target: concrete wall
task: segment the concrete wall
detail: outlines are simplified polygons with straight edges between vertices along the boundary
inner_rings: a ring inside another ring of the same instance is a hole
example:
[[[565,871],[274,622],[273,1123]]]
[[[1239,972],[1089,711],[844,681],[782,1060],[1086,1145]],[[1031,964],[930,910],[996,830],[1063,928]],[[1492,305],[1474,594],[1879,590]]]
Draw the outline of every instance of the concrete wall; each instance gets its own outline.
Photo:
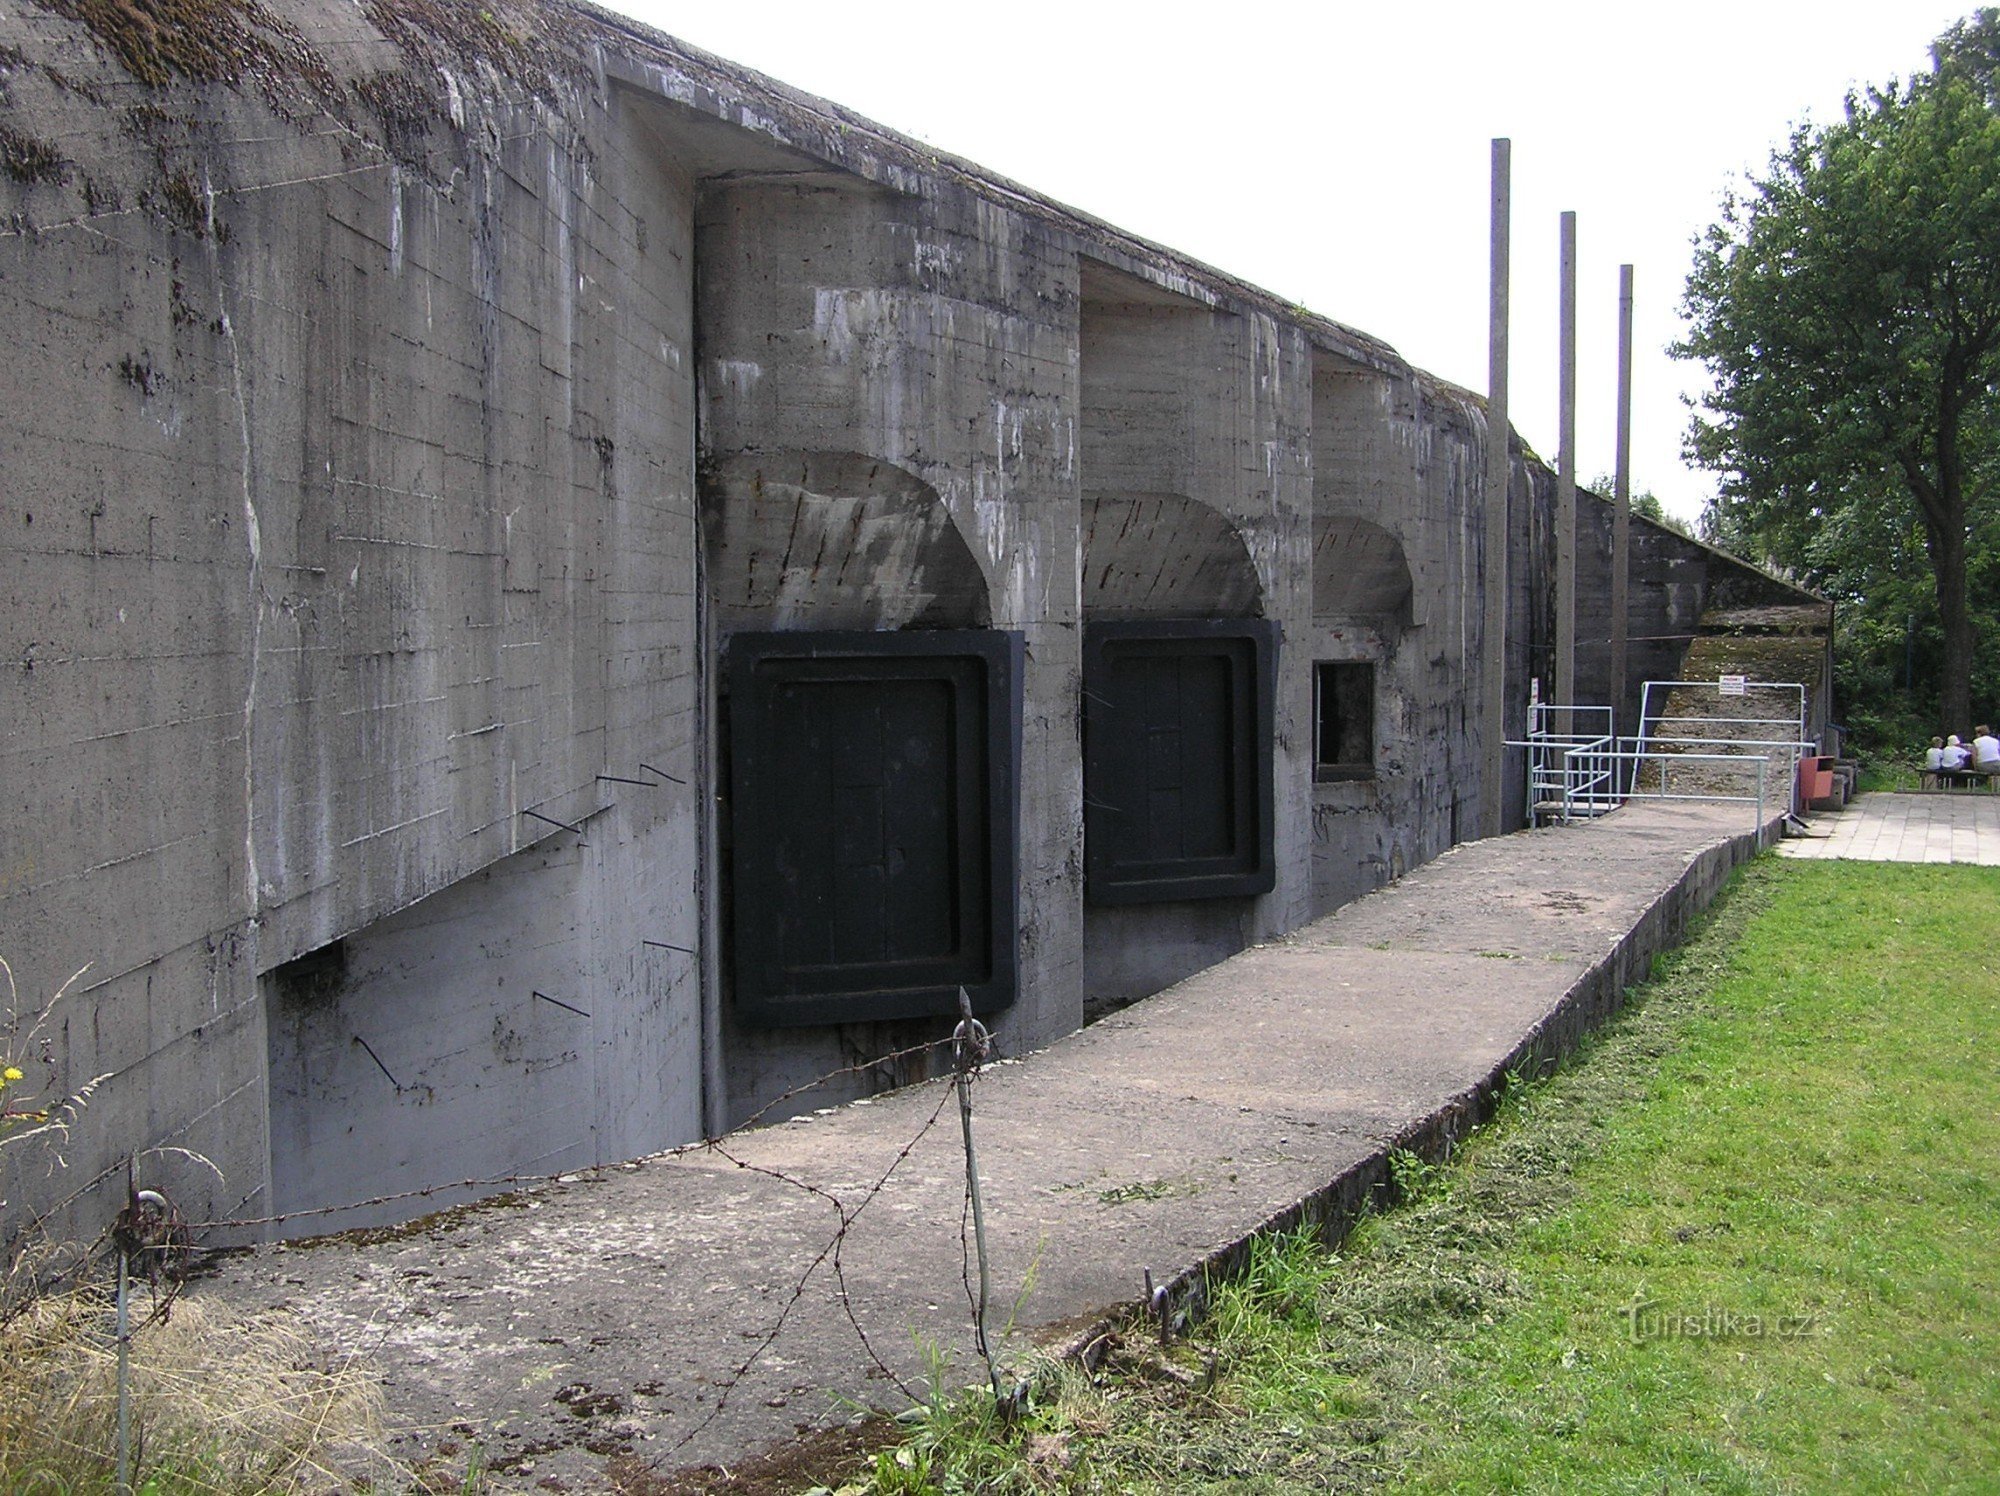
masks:
[[[1482,619],[1477,594],[1467,586],[1483,536],[1478,510],[1483,418],[1467,399],[1409,372],[1382,373],[1322,353],[1314,365],[1312,418],[1314,549],[1312,564],[1311,658],[1363,662],[1377,667],[1376,776],[1311,785],[1313,913],[1321,913],[1379,885],[1474,833],[1484,767],[1476,714],[1464,687],[1481,658]],[[1310,678],[1299,684],[1310,712]]]
[[[1703,617],[1714,609],[1796,605],[1813,601],[1809,594],[1673,529],[1635,516],[1631,521],[1631,552],[1629,561],[1627,689],[1618,713],[1620,732],[1636,732],[1644,681],[1679,679],[1689,646],[1701,631]],[[1578,687],[1582,700],[1609,701],[1613,505],[1608,499],[1579,490],[1577,511]],[[1823,700],[1821,670],[1805,683]],[[1545,692],[1553,666],[1543,673]]]
[[[1076,1027],[1082,1015],[1075,974],[1080,850],[1074,325],[1075,253],[1036,226],[946,183],[923,180],[909,193],[844,179],[732,176],[705,189],[698,233],[704,518],[718,653],[736,631],[813,627],[988,626],[1022,632],[1027,642],[1021,792],[1021,997],[996,1025],[1002,1044],[1019,1050]],[[934,1022],[774,1030],[739,1026],[722,1004],[730,1122],[813,1076],[937,1036]],[[811,1098],[811,1105],[908,1077],[907,1069],[861,1077]],[[840,570],[857,537],[870,563],[860,574]],[[752,574],[774,579],[763,592],[747,584]]]
[[[312,7],[183,15],[167,0],[161,22],[216,46],[163,50],[158,34],[18,9],[0,18],[0,126],[11,133],[0,200],[0,329],[8,348],[0,544],[0,947],[30,1004],[90,962],[48,1030],[55,1087],[107,1076],[55,1182],[19,1158],[6,1198],[40,1207],[82,1186],[75,1224],[96,1233],[129,1153],[196,1218],[284,1213],[402,1194],[377,1210],[288,1221],[285,1231],[412,1213],[454,1181],[590,1164],[684,1141],[743,1117],[804,1080],[939,1035],[935,1022],[759,1029],[736,1020],[722,941],[730,868],[718,810],[730,745],[720,666],[738,633],[804,629],[999,628],[1025,640],[1019,822],[1019,998],[997,1022],[1003,1047],[1020,1051],[1431,858],[1479,823],[1487,727],[1477,720],[1484,411],[1375,341],[635,25],[585,10]],[[1089,620],[1272,618],[1282,630],[1276,736],[1276,888],[1265,896],[1106,910],[1083,902],[1080,631]],[[1547,648],[1545,473],[1521,461],[1511,496],[1510,710]],[[1375,777],[1313,782],[1313,661],[1377,666]],[[1719,565],[1646,531],[1634,580],[1635,633],[1676,629]],[[788,1102],[807,1107],[910,1078],[920,1055]],[[1594,608],[1602,558],[1580,568]]]
[[[1082,271],[1083,301],[1077,331],[1081,384],[1077,443],[1084,491],[1082,609],[1085,622],[1268,616],[1285,628],[1279,663],[1282,679],[1294,676],[1290,654],[1301,635],[1310,497],[1310,353],[1304,339],[1266,314],[1170,291],[1097,260],[1087,260]],[[1294,692],[1280,691],[1277,719],[1276,830],[1277,885],[1269,895],[1085,908],[1084,935],[1086,1006],[1095,1013],[1156,991],[1261,937],[1297,925],[1305,908],[1306,726]]]
[[[626,1155],[695,1125],[700,1075],[688,1065],[700,994],[686,961],[640,940],[696,944],[694,792],[602,782],[646,760],[692,785],[696,777],[689,187],[647,148],[643,173],[608,97],[573,100],[569,122],[500,89],[460,91],[460,124],[395,137],[381,120],[291,128],[256,87],[148,89],[128,76],[75,25],[42,15],[7,25],[26,55],[5,79],[13,118],[64,138],[62,181],[7,184],[18,227],[0,240],[0,320],[26,360],[9,377],[4,532],[8,823],[0,924],[23,994],[40,996],[85,961],[92,969],[60,1011],[59,1084],[110,1074],[71,1146],[72,1172],[86,1180],[130,1149],[180,1144],[212,1158],[226,1180],[144,1159],[198,1211],[255,1214],[524,1167],[530,1157],[588,1160]],[[344,936],[349,985],[301,1004],[267,974]],[[312,14],[314,50],[355,45],[363,69],[409,65],[362,21]],[[540,985],[595,1015],[583,1020],[529,996]],[[558,1016],[571,1026],[563,1047],[527,1040]]]

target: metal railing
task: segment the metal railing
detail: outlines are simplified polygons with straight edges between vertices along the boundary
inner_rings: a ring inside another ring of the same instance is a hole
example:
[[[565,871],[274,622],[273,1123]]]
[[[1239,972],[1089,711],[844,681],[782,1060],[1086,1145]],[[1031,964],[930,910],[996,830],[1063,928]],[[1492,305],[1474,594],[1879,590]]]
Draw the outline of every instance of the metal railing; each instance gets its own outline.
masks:
[[[1601,769],[1584,767],[1589,760],[1571,757],[1613,743],[1612,709],[1607,706],[1561,705],[1532,700],[1529,709],[1529,735],[1525,741],[1507,743],[1527,750],[1527,814],[1531,825],[1542,812],[1560,803],[1565,820],[1579,814],[1600,814],[1623,802],[1619,788]],[[1589,784],[1578,784],[1578,774],[1590,776]]]
[[[1601,816],[1634,799],[1741,803],[1754,806],[1757,826],[1764,824],[1772,760],[1761,752],[1688,753],[1679,742],[1670,748],[1644,744],[1637,737],[1606,737],[1570,743],[1551,736],[1507,743],[1530,753],[1528,818],[1533,825],[1553,818],[1566,822]],[[1701,768],[1742,775],[1746,785],[1745,793],[1728,793],[1710,786],[1675,788],[1675,774]],[[1734,740],[1723,740],[1727,746],[1759,746]],[[1795,747],[1788,739],[1776,746]]]
[[[1720,679],[1705,681],[1645,681],[1642,686],[1638,730],[1642,747],[1656,736],[1658,728],[1668,724],[1687,725],[1726,724],[1738,727],[1763,727],[1779,730],[1763,734],[1768,738],[1783,737],[1804,740],[1807,735],[1807,690],[1802,683],[1748,681],[1732,677],[1726,682]],[[1786,717],[1750,717],[1714,714],[1667,715],[1664,708],[1671,691],[1712,693],[1717,700],[1729,695],[1747,700],[1756,695],[1779,693],[1796,703],[1796,708]],[[1653,710],[1657,698],[1662,710]]]
[[[1640,749],[1632,754],[1634,768],[1628,797],[1636,799],[1683,800],[1752,804],[1755,808],[1754,826],[1761,830],[1765,822],[1766,780],[1771,761],[1763,754],[1696,754]],[[1671,770],[1695,765],[1712,765],[1738,772],[1754,772],[1754,793],[1739,795],[1722,794],[1711,789],[1677,793],[1671,790]],[[1643,788],[1640,784],[1640,766],[1650,760],[1659,764],[1658,788]],[[1796,785],[1795,772],[1791,782]]]
[[[1648,681],[1642,686],[1640,732],[1632,737],[1613,736],[1611,708],[1530,700],[1528,738],[1506,743],[1527,753],[1526,812],[1530,825],[1557,818],[1565,822],[1602,815],[1634,798],[1741,803],[1754,806],[1759,828],[1772,797],[1771,770],[1780,766],[1787,776],[1787,810],[1796,809],[1800,759],[1818,746],[1804,735],[1805,688],[1797,683],[1747,682],[1742,694],[1774,690],[1797,694],[1798,717],[1733,717],[1716,714],[1667,715],[1647,710],[1673,688],[1725,690],[1716,682]],[[1718,773],[1741,777],[1743,793],[1731,793],[1695,776]],[[1755,738],[1717,734],[1716,729],[1757,731]]]
[[[1786,808],[1796,814],[1804,808],[1798,803],[1800,758],[1817,752],[1817,743],[1799,738],[1758,738],[1671,736],[1656,736],[1639,741],[1641,757],[1663,763],[1673,759],[1685,762],[1715,759],[1750,761],[1773,764],[1782,763],[1790,790]],[[1687,748],[1748,750],[1735,753],[1692,754],[1685,752]],[[1697,720],[1674,718],[1673,723]]]

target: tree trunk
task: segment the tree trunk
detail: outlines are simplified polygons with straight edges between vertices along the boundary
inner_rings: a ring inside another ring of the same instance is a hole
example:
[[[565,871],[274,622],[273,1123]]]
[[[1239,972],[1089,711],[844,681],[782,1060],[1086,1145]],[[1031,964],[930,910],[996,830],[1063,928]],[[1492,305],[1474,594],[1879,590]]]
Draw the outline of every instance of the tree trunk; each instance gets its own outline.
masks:
[[[1945,525],[1943,534],[1934,536],[1932,559],[1943,638],[1942,677],[1940,683],[1940,733],[1968,734],[1973,725],[1970,713],[1970,679],[1972,659],[1972,629],[1968,606],[1966,543],[1961,503],[1948,503],[1946,512],[1957,511],[1957,522]]]
[[[1959,425],[1965,401],[1962,381],[1956,376],[1956,360],[1951,360],[1939,402],[1935,439],[1936,483],[1925,509],[1931,532],[1931,553],[1944,645],[1940,691],[1940,733],[1969,735],[1972,727],[1970,700],[1972,633],[1967,594],[1967,545]]]
[[[1906,448],[1901,455],[1905,475],[1923,515],[1943,635],[1939,733],[1967,735],[1973,726],[1970,701],[1972,630],[1968,604],[1966,521],[1959,425],[1968,400],[1961,359],[1950,355],[1938,395],[1935,427],[1930,448],[1935,465],[1935,475],[1925,473],[1915,450]]]

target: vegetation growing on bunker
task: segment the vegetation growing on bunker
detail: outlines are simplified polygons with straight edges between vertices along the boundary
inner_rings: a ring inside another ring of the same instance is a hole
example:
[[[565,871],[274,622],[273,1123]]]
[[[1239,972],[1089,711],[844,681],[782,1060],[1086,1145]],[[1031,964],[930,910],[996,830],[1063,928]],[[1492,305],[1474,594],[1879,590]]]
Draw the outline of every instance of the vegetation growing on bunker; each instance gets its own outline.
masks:
[[[68,176],[68,164],[53,144],[21,133],[5,126],[0,126],[0,168],[19,182],[60,184]]]
[[[30,0],[37,7],[83,25],[106,55],[130,77],[162,93],[136,105],[112,98],[103,88],[43,65],[41,70],[54,85],[106,109],[123,108],[125,132],[159,150],[159,166],[149,185],[138,184],[137,203],[185,232],[226,239],[225,226],[213,216],[199,173],[171,160],[166,151],[191,144],[197,117],[161,106],[191,83],[254,87],[277,114],[303,129],[327,115],[377,138],[389,157],[421,171],[427,168],[436,128],[463,139],[466,121],[447,97],[451,71],[483,70],[489,82],[470,80],[469,97],[489,97],[497,80],[548,101],[587,84],[581,21],[566,9],[482,4],[474,0],[362,0],[362,11],[408,64],[340,77],[305,33],[260,0]],[[19,180],[66,180],[70,166],[38,143],[9,136],[0,167]],[[86,207],[93,212],[122,206],[117,189],[85,177]],[[0,55],[0,75],[13,68],[36,66],[21,48]]]
[[[431,126],[447,118],[445,107],[435,84],[405,71],[382,71],[364,76],[355,83],[355,92],[376,117],[382,131],[384,145],[391,155],[408,164],[421,166],[425,157],[425,148]]]
[[[164,380],[152,363],[149,353],[143,352],[135,359],[130,353],[121,357],[118,372],[120,379],[150,398]]]
[[[289,83],[302,83],[321,99],[337,99],[341,90],[327,67],[301,35],[256,0],[34,0],[42,8],[84,24],[134,78],[158,88],[178,76],[205,82],[235,83],[253,76],[273,94]]]
[[[123,211],[123,198],[116,186],[85,173],[82,182],[82,193],[87,212],[93,214]]]
[[[162,219],[175,229],[198,239],[206,239],[212,232],[218,244],[227,243],[230,237],[229,227],[211,212],[209,188],[193,168],[175,164],[165,147],[156,151],[157,168],[150,185],[141,188],[136,196],[138,206]]]
[[[190,300],[185,282],[180,275],[180,261],[175,259],[172,266],[174,277],[171,284],[169,300],[171,320],[176,327],[192,327],[203,320],[202,314]]]
[[[504,77],[545,97],[559,80],[580,81],[585,73],[576,57],[578,28],[573,18],[553,8],[530,12],[469,0],[364,0],[363,9],[370,21],[415,63],[438,70],[450,63],[488,63]]]
[[[106,95],[94,85],[52,65],[43,64],[40,69],[41,73],[52,85],[66,93],[73,94],[100,108],[112,107]]]

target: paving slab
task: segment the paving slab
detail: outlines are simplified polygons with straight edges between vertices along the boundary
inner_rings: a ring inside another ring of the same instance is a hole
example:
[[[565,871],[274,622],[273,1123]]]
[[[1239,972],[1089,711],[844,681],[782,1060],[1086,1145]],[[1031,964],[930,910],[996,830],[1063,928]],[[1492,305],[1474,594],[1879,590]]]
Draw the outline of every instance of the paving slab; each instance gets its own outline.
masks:
[[[1872,793],[1860,795],[1839,811],[1816,812],[1809,818],[1807,835],[1787,838],[1779,850],[1789,857],[2000,866],[2000,793],[1981,789],[1906,793]]]
[[[1006,1358],[1016,1363],[1035,1346],[1076,1345],[1140,1296],[1146,1270],[1182,1305],[1260,1229],[1352,1215],[1384,1176],[1392,1148],[1434,1148],[1474,1124],[1506,1070],[1560,1050],[1611,1008],[1738,863],[1772,833],[1749,826],[1742,806],[1634,805],[1599,821],[1467,844],[1286,939],[1251,949],[1039,1052],[987,1066],[974,1083],[974,1126]],[[899,1407],[942,1352],[955,1383],[980,1379],[969,1330],[961,1127],[950,1082],[935,1081],[824,1113],[550,1184],[400,1229],[255,1248],[194,1290],[248,1311],[279,1311],[306,1325],[329,1357],[351,1357],[377,1371],[406,1452],[478,1439],[501,1489],[604,1490],[606,1461],[622,1456],[662,1469],[730,1462],[871,1407]]]

